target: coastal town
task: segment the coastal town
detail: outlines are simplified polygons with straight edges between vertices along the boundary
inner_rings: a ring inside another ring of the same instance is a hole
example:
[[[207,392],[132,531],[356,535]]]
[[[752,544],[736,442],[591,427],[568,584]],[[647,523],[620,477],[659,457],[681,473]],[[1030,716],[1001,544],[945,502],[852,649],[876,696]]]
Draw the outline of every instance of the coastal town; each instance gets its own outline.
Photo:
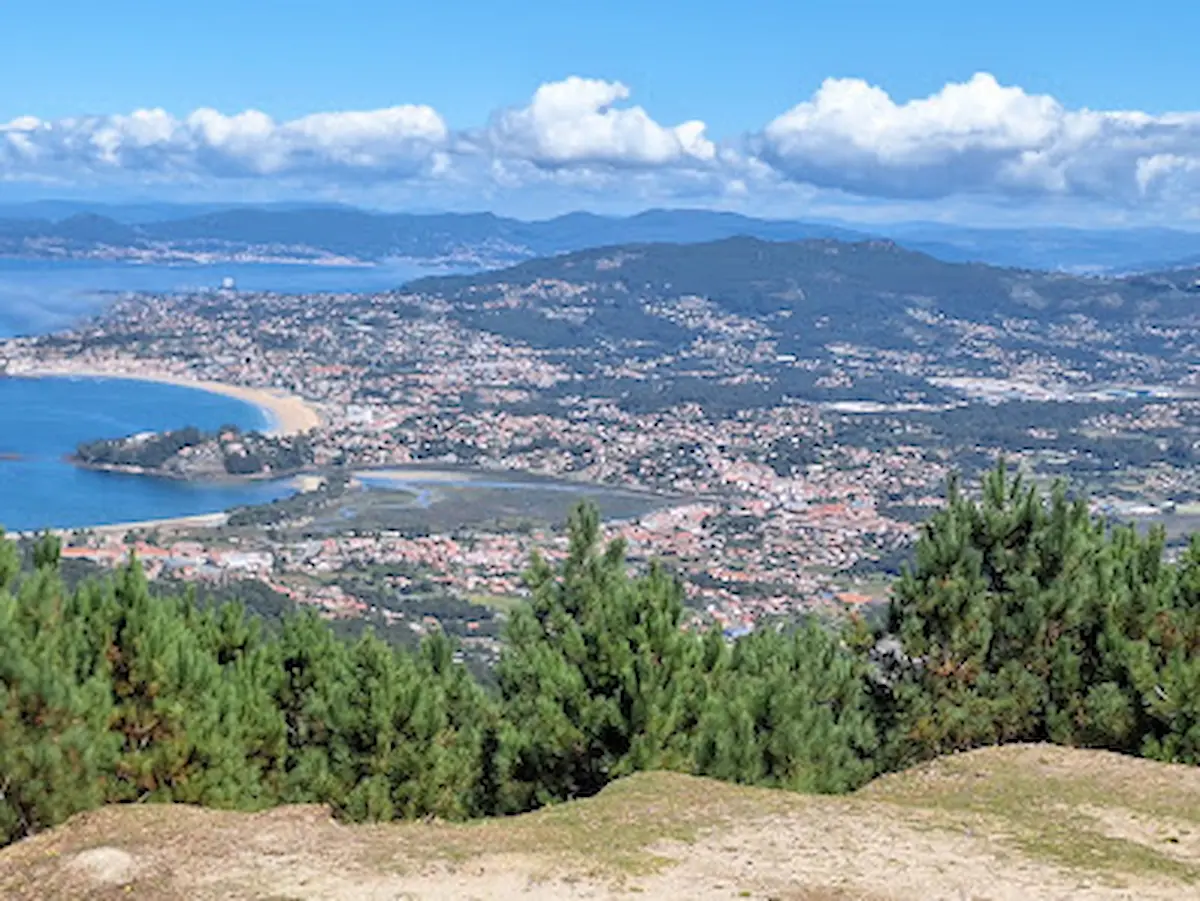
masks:
[[[493,619],[524,592],[522,574],[535,548],[551,556],[563,552],[563,519],[587,488],[619,496],[617,516],[599,494],[608,537],[624,539],[634,566],[661,560],[680,575],[693,613],[739,632],[773,619],[866,609],[883,599],[923,520],[940,505],[947,478],[969,459],[987,468],[1000,456],[1044,474],[1089,462],[1087,446],[1055,458],[1055,427],[1017,428],[1010,437],[942,439],[937,417],[964,415],[998,401],[971,393],[1008,391],[1017,403],[1025,386],[1078,384],[1078,373],[1010,351],[990,328],[913,312],[913,321],[953,334],[961,356],[832,343],[807,356],[785,352],[774,321],[731,312],[699,297],[649,297],[643,313],[689,336],[676,348],[648,354],[638,341],[601,345],[521,337],[493,324],[536,303],[539,327],[579,326],[594,314],[596,289],[583,282],[543,279],[449,295],[435,284],[373,294],[241,292],[227,288],[183,295],[127,295],[95,319],[49,337],[8,339],[1,350],[10,376],[92,375],[164,380],[230,393],[270,411],[276,436],[304,436],[307,457],[293,497],[264,508],[192,520],[80,529],[68,535],[67,556],[109,566],[137,554],[151,575],[204,583],[256,580],[278,595],[340,617],[377,616],[419,632],[438,625],[426,601],[467,603],[463,634],[493,632]],[[1174,395],[1147,394],[1150,413],[1081,414],[1069,424],[1075,437],[1175,428],[1191,460],[1200,405],[1188,392],[1195,371]],[[1100,496],[1107,509],[1144,514],[1193,510],[1200,494],[1193,467],[1185,466],[1143,472],[1162,504],[1115,490]],[[819,393],[884,383],[884,392],[856,401],[795,398],[743,403],[785,371],[806,373]],[[1087,405],[1044,402],[1038,407],[1059,417]],[[503,493],[520,494],[530,511],[511,516]],[[635,392],[657,387],[679,396],[648,402]],[[1081,327],[1060,337],[1066,341],[1102,340]],[[1130,359],[1126,383],[1148,368],[1144,360]],[[495,481],[519,476],[544,480],[495,488]],[[368,591],[354,572],[376,572]],[[922,389],[908,375],[918,370],[929,374]]]

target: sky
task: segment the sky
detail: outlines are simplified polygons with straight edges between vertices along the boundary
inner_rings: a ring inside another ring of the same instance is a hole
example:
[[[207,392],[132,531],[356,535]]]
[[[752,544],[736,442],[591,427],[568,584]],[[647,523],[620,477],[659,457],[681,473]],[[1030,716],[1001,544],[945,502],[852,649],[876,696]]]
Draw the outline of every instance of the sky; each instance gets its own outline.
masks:
[[[334,200],[397,209],[485,209],[528,217],[578,209],[624,213],[653,206],[696,206],[791,218],[930,219],[976,223],[1200,224],[1200,60],[1191,37],[1200,32],[1200,4],[1009,0],[1005,3],[727,0],[572,2],[456,0],[417,4],[363,0],[210,0],[167,4],[137,0],[4,0],[0,5],[0,199],[85,196],[100,199]]]

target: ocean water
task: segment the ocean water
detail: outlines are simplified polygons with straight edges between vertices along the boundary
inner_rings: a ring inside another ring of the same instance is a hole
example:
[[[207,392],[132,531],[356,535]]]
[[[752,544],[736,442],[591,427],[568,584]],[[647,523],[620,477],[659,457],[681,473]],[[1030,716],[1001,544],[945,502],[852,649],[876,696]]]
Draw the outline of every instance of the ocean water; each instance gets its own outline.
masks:
[[[192,424],[208,430],[232,423],[249,430],[269,426],[269,416],[258,408],[239,400],[194,389],[116,379],[48,378],[0,378],[0,525],[11,531],[74,527],[218,512],[238,505],[267,502],[290,493],[288,482],[264,483],[204,484],[148,477],[98,472],[78,468],[64,459],[79,443],[97,438],[118,437],[146,430],[165,430]]]
[[[264,412],[242,401],[197,390],[123,380],[0,378],[0,525],[11,531],[83,526],[218,512],[243,504],[267,502],[291,492],[285,483],[202,484],[81,470],[63,459],[83,441],[193,425],[210,430],[228,422],[249,429],[269,425]],[[381,290],[430,272],[407,263],[369,268],[275,265],[147,266],[85,262],[0,260],[0,337],[46,333],[101,310],[117,291],[171,291],[219,286],[224,278],[234,278],[238,288],[292,292]]]

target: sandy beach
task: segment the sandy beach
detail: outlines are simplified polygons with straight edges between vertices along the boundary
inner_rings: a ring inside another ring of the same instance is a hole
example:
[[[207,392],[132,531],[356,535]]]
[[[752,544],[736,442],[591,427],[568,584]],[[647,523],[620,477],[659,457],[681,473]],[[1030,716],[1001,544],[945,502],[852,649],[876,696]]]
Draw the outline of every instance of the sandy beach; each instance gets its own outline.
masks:
[[[229,514],[225,512],[217,512],[156,519],[78,526],[8,532],[7,535],[29,538],[35,538],[46,532],[62,536],[66,536],[82,531],[100,534],[122,534],[132,531],[166,530],[201,529],[214,528],[225,524]]]
[[[166,384],[206,391],[238,399],[258,407],[266,412],[272,424],[266,433],[274,435],[292,435],[304,433],[321,425],[321,418],[315,407],[299,397],[270,389],[256,388],[220,382],[199,380],[157,371],[113,372],[100,369],[69,365],[35,366],[27,369],[9,368],[9,376],[25,378],[68,377],[118,379]]]
[[[228,512],[213,513],[118,523],[95,525],[84,527],[87,531],[98,533],[123,533],[135,530],[145,531],[153,529],[177,529],[212,528],[224,525],[228,518]],[[65,533],[77,531],[77,529],[62,529],[54,531]]]

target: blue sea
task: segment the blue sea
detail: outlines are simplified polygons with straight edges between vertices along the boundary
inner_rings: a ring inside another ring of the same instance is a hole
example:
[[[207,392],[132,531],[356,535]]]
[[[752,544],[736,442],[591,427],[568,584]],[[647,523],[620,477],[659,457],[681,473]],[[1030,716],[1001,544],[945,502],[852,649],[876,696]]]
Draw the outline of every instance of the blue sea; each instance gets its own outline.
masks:
[[[290,493],[289,483],[201,484],[82,470],[64,460],[83,441],[193,425],[210,430],[231,422],[249,430],[270,425],[263,410],[238,400],[193,389],[115,379],[44,378],[38,379],[0,378],[0,525],[11,531],[74,527],[219,512],[240,505],[266,502]],[[294,292],[375,290],[389,288],[428,272],[412,265],[360,268],[259,265],[170,267],[60,262],[0,260],[0,337],[48,332],[99,311],[119,291],[167,291],[219,286],[223,278],[233,278],[239,288]]]
[[[251,429],[269,426],[267,415],[256,407],[238,400],[193,389],[116,379],[45,378],[41,379],[0,378],[0,525],[12,531],[72,527],[217,512],[243,504],[269,501],[289,493],[288,483],[213,484],[205,485],[148,477],[96,472],[80,469],[63,459],[81,442],[106,437],[118,437],[146,430],[165,430],[191,424],[210,430],[228,423]]]

